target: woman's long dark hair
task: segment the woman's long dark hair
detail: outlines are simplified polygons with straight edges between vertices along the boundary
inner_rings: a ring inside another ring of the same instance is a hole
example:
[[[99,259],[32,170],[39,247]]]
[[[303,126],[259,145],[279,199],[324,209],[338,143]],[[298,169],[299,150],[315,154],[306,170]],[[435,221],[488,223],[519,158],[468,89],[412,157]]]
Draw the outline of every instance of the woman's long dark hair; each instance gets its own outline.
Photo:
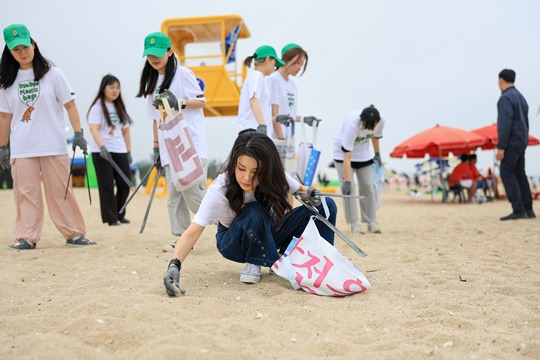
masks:
[[[0,62],[0,89],[6,89],[13,85],[20,67],[19,63],[16,61],[8,47],[5,45]],[[34,81],[40,81],[50,69],[53,64],[42,55],[36,42],[32,39],[30,40],[34,46],[34,56],[33,63]]]
[[[375,127],[379,122],[381,118],[379,112],[374,106],[375,105],[370,105],[370,106],[362,110],[360,117],[360,121],[364,123],[363,124],[364,129],[369,130],[373,130]]]
[[[255,188],[255,198],[263,207],[266,214],[270,219],[272,223],[284,220],[286,213],[293,210],[287,199],[289,188],[284,169],[274,142],[267,136],[263,134],[252,131],[241,134],[237,137],[230,154],[224,166],[227,178],[226,191],[225,195],[229,203],[229,205],[236,215],[240,214],[244,205],[244,192],[236,180],[235,172],[239,156],[244,155],[251,157],[257,161],[257,169],[253,177],[259,182]]]
[[[157,84],[158,75],[158,71],[153,68],[147,60],[142,71],[139,88],[139,91],[136,97],[145,97],[149,95],[153,95]],[[160,87],[159,94],[163,93],[164,90],[169,88],[177,68],[177,60],[174,52],[168,59],[166,66],[165,72],[165,76],[163,82]],[[169,48],[167,51],[171,50]]]
[[[90,106],[87,114],[87,118],[93,105],[99,100],[108,125],[113,128],[113,125],[110,119],[110,115],[108,110],[106,106],[105,97],[105,91],[106,86],[116,83],[120,86],[120,81],[115,76],[108,74],[102,79],[98,93],[96,97]],[[132,124],[133,122],[131,118],[128,114],[120,92],[117,99],[113,101],[114,106],[119,117],[121,124]]]

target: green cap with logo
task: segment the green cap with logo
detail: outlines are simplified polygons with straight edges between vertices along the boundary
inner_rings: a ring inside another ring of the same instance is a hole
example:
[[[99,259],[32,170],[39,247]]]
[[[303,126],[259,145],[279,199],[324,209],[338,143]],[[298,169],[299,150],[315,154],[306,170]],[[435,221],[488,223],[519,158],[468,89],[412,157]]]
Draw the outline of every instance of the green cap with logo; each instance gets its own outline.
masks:
[[[286,64],[283,61],[277,57],[277,53],[273,47],[267,45],[263,45],[256,49],[255,54],[255,58],[256,60],[263,59],[270,57],[276,60],[276,67],[282,66]]]
[[[11,50],[20,45],[27,46],[31,46],[31,36],[29,31],[25,25],[19,24],[14,24],[5,28],[3,32],[5,42],[10,51]]]
[[[148,55],[152,55],[160,58],[164,56],[168,49],[171,48],[171,43],[170,38],[166,35],[160,32],[155,32],[150,34],[145,38],[144,45],[144,51],[142,57],[144,57]]]
[[[292,49],[299,48],[297,49],[302,49],[302,47],[297,44],[291,43],[290,43],[286,45],[282,48],[281,56],[283,57],[287,51],[291,50]]]

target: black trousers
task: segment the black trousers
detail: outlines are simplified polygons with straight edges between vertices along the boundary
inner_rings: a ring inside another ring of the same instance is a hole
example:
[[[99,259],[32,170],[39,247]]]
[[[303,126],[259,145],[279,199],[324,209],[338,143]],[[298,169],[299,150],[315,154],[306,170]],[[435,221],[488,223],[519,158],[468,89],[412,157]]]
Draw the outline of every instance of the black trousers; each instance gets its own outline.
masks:
[[[511,202],[514,213],[521,213],[532,209],[532,197],[528,180],[525,170],[525,148],[518,148],[509,146],[505,150],[504,157],[500,165],[500,175],[509,201]]]
[[[102,222],[113,223],[125,217],[125,210],[120,215],[118,212],[125,203],[129,195],[130,190],[129,185],[126,184],[119,174],[115,171],[110,162],[102,158],[99,153],[92,153],[92,158],[96,173],[98,184]],[[131,172],[127,153],[110,153],[113,160],[129,179],[131,179]],[[115,192],[115,184],[116,186],[116,195]]]

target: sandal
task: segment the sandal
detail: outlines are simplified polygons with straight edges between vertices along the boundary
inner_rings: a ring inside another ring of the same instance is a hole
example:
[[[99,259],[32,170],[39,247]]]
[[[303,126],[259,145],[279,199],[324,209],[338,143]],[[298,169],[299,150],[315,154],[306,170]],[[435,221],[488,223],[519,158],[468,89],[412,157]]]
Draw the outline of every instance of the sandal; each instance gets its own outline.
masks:
[[[27,241],[23,239],[20,239],[15,243],[7,247],[12,249],[19,250],[28,250],[35,249],[36,245],[37,244],[33,243]]]
[[[73,238],[66,240],[66,245],[79,246],[94,245],[98,243],[94,242],[93,242],[83,236],[77,236]]]

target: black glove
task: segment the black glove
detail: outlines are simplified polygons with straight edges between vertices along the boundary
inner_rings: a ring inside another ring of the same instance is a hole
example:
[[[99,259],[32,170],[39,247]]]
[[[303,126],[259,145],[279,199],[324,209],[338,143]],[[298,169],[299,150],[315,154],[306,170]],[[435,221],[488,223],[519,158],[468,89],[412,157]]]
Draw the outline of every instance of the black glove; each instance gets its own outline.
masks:
[[[308,202],[312,205],[316,207],[320,205],[322,202],[321,198],[322,194],[319,190],[313,187],[309,187],[307,191],[307,194]]]
[[[290,126],[290,124],[294,122],[294,118],[288,115],[278,115],[275,117],[275,121],[282,124],[286,126]]]
[[[378,166],[381,166],[382,164],[381,155],[380,157],[380,152],[376,152],[374,157],[373,160],[378,163]]]
[[[319,122],[323,120],[317,118],[313,116],[306,116],[302,118],[304,122],[305,123],[309,126],[314,126],[315,123],[315,127],[317,127],[319,126]]]
[[[153,156],[154,164],[159,172],[160,168],[161,170],[161,163],[160,158],[159,147],[154,147],[153,150]]]
[[[74,133],[74,138],[72,146],[74,152],[77,146],[82,150],[85,155],[87,155],[87,142],[85,139],[83,135],[83,131],[82,130]]]
[[[4,170],[7,170],[10,166],[10,160],[9,151],[7,147],[8,146],[0,146],[0,168]]]
[[[167,294],[172,297],[185,293],[185,291],[179,287],[179,283],[181,264],[180,260],[174,258],[169,264],[166,274],[164,278],[164,283]]]
[[[344,181],[341,187],[342,194],[345,195],[350,195],[352,191],[352,183],[349,181]]]
[[[132,156],[130,151],[128,151],[127,154],[129,164],[131,164],[133,161]]]
[[[170,106],[170,107],[176,109],[178,112],[179,108],[179,103],[177,98],[176,97],[170,90],[166,89],[163,93],[158,95],[161,98],[155,99],[153,100],[152,104],[155,108],[159,110],[159,105],[162,105],[163,103],[161,99],[166,98],[167,99]],[[185,104],[182,100],[182,108],[185,108]]]
[[[105,146],[101,146],[100,149],[100,156],[104,159],[110,162],[111,156],[108,150]]]
[[[258,125],[258,126],[256,130],[259,133],[263,133],[261,134],[267,135],[267,126],[265,125]]]

